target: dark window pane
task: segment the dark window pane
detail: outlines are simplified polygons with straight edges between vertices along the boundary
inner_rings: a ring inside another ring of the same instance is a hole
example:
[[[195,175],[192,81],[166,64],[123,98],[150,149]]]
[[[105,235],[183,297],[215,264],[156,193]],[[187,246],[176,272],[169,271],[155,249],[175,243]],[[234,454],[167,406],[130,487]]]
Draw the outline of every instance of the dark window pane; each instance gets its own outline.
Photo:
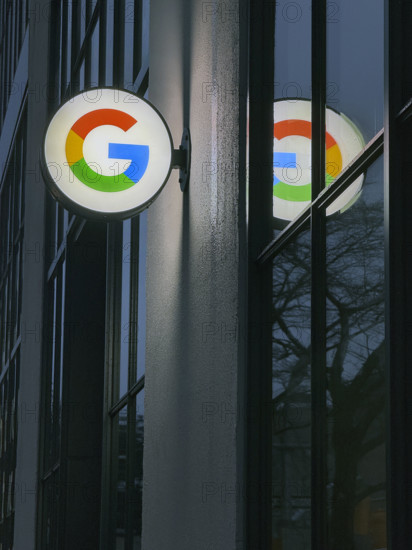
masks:
[[[273,157],[274,176],[273,195],[273,212],[276,227],[280,229],[297,216],[307,205],[310,198],[311,168],[311,116],[310,101],[301,101],[311,99],[311,0],[303,3],[287,2],[265,3],[263,9],[269,10],[275,6],[274,99],[274,134]]]
[[[143,31],[143,17],[148,11],[147,0],[134,0],[134,26],[133,69],[133,79],[134,81],[137,77],[142,64],[142,50],[147,45],[142,42],[148,42],[148,36],[143,34],[148,32],[149,23],[147,18],[145,22],[145,28]]]
[[[384,0],[365,0],[361,2],[354,0],[336,0],[328,3],[327,10],[327,104],[350,118],[361,131],[367,143],[383,126],[383,110],[384,50],[383,46],[384,36]]]
[[[63,18],[64,30],[63,37],[64,41],[63,54],[63,60],[62,62],[64,67],[63,80],[63,94],[65,89],[70,82],[71,76],[72,54],[72,11],[73,7],[72,4],[72,0],[68,0],[63,3]]]
[[[115,509],[114,517],[115,525],[115,550],[125,550],[126,528],[127,524],[126,519],[127,510],[126,506],[127,502],[126,498],[127,490],[127,405],[119,413],[115,420],[115,442],[116,440],[114,462],[116,466],[114,470],[115,474],[115,499],[114,497]]]
[[[131,263],[131,220],[126,220],[123,224],[122,247],[122,257],[121,274],[122,278],[121,285],[121,301],[120,328],[119,334],[120,342],[119,375],[119,379],[120,397],[127,391],[128,387],[129,357],[130,329],[130,313]]]
[[[131,499],[132,529],[133,527],[133,550],[141,550],[142,518],[142,502],[143,480],[143,455],[144,433],[144,389],[136,397],[136,412],[134,436],[134,454],[132,458],[132,476]]]
[[[361,194],[355,203],[342,213],[327,217],[327,349],[328,387],[327,399],[328,417],[328,458],[329,550],[366,550],[386,547],[385,440],[384,303],[383,161],[381,157],[368,171]]]
[[[59,495],[59,471],[52,474],[47,480],[43,482],[42,488],[43,494],[42,527],[42,538],[45,550],[58,550],[58,517]]]
[[[133,86],[133,62],[135,53],[134,52],[134,21],[135,17],[134,8],[134,2],[130,0],[124,3],[124,70],[124,85],[127,89]]]
[[[273,261],[273,315],[272,349],[273,356],[272,379],[272,547],[281,550],[310,550],[311,522],[311,386],[310,349],[311,338],[310,325],[311,321],[310,314],[311,309],[310,236],[306,231],[287,246]]]
[[[90,44],[90,63],[89,86],[94,87],[98,86],[99,80],[99,30],[100,24],[99,19],[96,24],[95,28],[93,32]]]

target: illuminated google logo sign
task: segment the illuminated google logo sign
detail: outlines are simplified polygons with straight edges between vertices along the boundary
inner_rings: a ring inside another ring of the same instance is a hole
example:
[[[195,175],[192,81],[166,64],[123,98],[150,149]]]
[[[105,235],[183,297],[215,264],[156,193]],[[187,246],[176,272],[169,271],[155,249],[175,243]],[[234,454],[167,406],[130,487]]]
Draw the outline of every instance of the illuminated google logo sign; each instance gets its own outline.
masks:
[[[98,109],[84,115],[71,127],[66,140],[66,157],[73,174],[84,184],[94,189],[106,192],[116,192],[125,190],[136,184],[140,180],[147,168],[149,157],[149,147],[145,145],[114,143],[108,143],[108,158],[117,159],[127,159],[132,160],[127,170],[117,175],[104,175],[93,170],[91,166],[84,159],[83,147],[85,139],[91,131],[100,126],[114,126],[120,128],[125,132],[137,123],[136,119],[128,114],[115,109]]]
[[[167,180],[171,171],[173,146],[169,130],[160,113],[147,101],[125,91],[103,88],[79,94],[62,105],[51,120],[45,136],[43,155],[43,170],[48,186],[54,197],[67,207],[83,215],[107,218],[125,218],[135,214],[148,207],[160,192]]]
[[[273,214],[275,218],[286,221],[294,219],[311,201],[311,105],[310,101],[298,100],[282,100],[274,103],[274,137],[273,160]],[[361,133],[347,117],[327,107],[326,112],[326,133],[325,137],[326,151],[325,181],[327,186],[331,184],[344,167],[348,165],[363,148],[365,144]],[[327,216],[346,209],[359,197],[362,187],[364,176],[362,175],[353,182],[326,210]]]

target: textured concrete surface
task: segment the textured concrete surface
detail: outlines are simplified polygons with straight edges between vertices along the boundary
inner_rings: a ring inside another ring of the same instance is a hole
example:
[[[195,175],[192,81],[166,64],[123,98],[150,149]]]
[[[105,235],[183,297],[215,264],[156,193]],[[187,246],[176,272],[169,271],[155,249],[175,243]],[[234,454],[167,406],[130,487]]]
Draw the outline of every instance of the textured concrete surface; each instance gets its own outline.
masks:
[[[225,550],[243,548],[242,522],[243,498],[242,486],[244,339],[245,297],[243,269],[245,220],[244,210],[245,180],[239,177],[239,163],[243,163],[242,132],[246,132],[239,121],[240,104],[245,101],[239,90],[239,3],[232,1],[221,3],[190,1],[152,0],[151,6],[149,98],[162,112],[172,131],[175,148],[180,144],[183,127],[190,127],[192,143],[191,177],[188,191],[182,194],[178,181],[178,171],[174,170],[162,193],[148,211],[147,318],[143,531],[143,550]],[[224,11],[216,8],[223,3]]]

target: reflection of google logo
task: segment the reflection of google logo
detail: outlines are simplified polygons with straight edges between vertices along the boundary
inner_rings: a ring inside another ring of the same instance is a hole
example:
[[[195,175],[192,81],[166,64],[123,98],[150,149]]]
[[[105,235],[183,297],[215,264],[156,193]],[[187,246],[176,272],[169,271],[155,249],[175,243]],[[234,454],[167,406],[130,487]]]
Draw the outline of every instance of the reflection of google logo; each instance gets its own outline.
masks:
[[[292,102],[284,100],[274,102],[274,134],[273,157],[273,214],[275,218],[288,221],[293,219],[311,202],[311,102],[304,100],[296,100]],[[327,107],[326,112],[326,133],[325,137],[326,151],[325,182],[328,187],[340,173],[364,147],[363,137],[353,123],[345,116]],[[326,210],[327,215],[340,211],[350,206],[357,198],[362,190],[363,174],[335,201]]]
[[[65,149],[68,163],[74,175],[83,183],[94,189],[109,192],[122,191],[136,184],[141,178],[147,168],[149,157],[149,147],[144,145],[109,143],[108,158],[128,159],[132,161],[126,171],[116,175],[104,175],[93,170],[91,166],[85,161],[83,151],[84,141],[90,132],[100,126],[106,125],[117,126],[126,132],[137,122],[135,118],[124,112],[114,109],[98,109],[81,116],[71,128],[67,136]]]
[[[291,201],[311,201],[311,183],[298,186],[289,185],[274,176],[273,196]],[[326,185],[329,185],[342,170],[342,156],[338,145],[330,133],[326,132]],[[289,136],[301,136],[311,140],[311,122],[303,120],[292,120],[278,122],[274,124],[274,137],[279,140]],[[296,154],[278,152],[273,155],[274,166],[278,165],[284,168],[296,168]]]
[[[140,212],[149,206],[158,195],[167,181],[171,171],[173,145],[170,132],[161,114],[146,100],[127,91],[109,88],[99,88],[80,93],[62,104],[52,117],[45,134],[42,165],[45,181],[54,197],[66,207],[82,215],[100,217],[107,219],[124,219]]]

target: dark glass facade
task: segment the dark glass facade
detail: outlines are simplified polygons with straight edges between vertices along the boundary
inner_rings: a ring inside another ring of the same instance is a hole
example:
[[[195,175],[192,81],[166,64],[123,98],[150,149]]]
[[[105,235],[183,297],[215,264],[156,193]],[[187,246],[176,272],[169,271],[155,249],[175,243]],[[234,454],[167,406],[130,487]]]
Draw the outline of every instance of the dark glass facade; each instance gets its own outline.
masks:
[[[390,217],[401,206],[397,203],[409,176],[400,184],[389,175],[394,162],[406,167],[408,162],[398,154],[395,161],[389,152],[396,144],[390,142],[390,128],[399,128],[398,121],[409,105],[400,96],[399,83],[407,77],[393,57],[401,43],[395,37],[397,27],[395,11],[410,16],[407,8],[392,9],[382,3],[308,3],[273,7],[274,23],[256,24],[255,36],[262,37],[252,50],[258,57],[265,47],[266,62],[254,71],[258,92],[251,107],[256,117],[250,140],[261,134],[259,151],[252,149],[249,158],[269,163],[273,144],[273,222],[268,211],[265,224],[249,228],[250,237],[261,244],[252,246],[251,253],[259,267],[252,265],[250,286],[262,324],[259,349],[252,341],[249,408],[252,425],[257,407],[260,413],[259,434],[249,433],[249,510],[254,525],[248,526],[250,547],[289,549],[329,548],[339,550],[394,548],[401,538],[395,525],[404,523],[409,513],[400,502],[401,491],[393,474],[400,441],[399,412],[409,400],[405,391],[398,404],[392,390],[403,375],[401,363],[394,362],[395,346],[392,334],[403,326],[395,314],[393,290],[388,281],[403,280],[407,262],[395,248],[400,224]],[[341,147],[345,132],[332,125],[332,111],[354,127],[363,144],[353,156],[334,157],[334,171],[330,171],[333,142]],[[250,177],[258,196],[251,199],[251,208],[263,212],[269,199],[271,174],[267,171],[264,185],[257,171]],[[275,101],[274,117],[270,111],[269,74],[274,76],[273,96]],[[279,215],[288,211],[278,197],[296,202],[292,215]],[[291,192],[311,182],[311,198]],[[387,82],[393,66],[397,68],[398,84]],[[395,276],[390,254],[397,254],[399,271]],[[263,299],[272,286],[271,306]],[[258,374],[253,366],[258,359],[263,369]],[[273,67],[267,51],[274,46]],[[281,104],[287,104],[287,116],[283,116]],[[408,296],[405,285],[398,295]],[[257,339],[256,329],[252,327],[249,333]],[[274,141],[269,129],[274,123]]]
[[[281,249],[273,254],[273,275],[272,490],[272,545],[277,548],[305,549],[322,546],[335,550],[386,548],[385,368],[383,174],[382,149],[379,160],[363,162],[364,173],[359,178],[349,177],[345,186],[339,188],[339,176],[358,153],[359,162],[368,157],[371,148],[364,143],[376,138],[383,125],[383,2],[366,5],[344,2],[319,6],[314,2],[301,7],[300,19],[292,21],[285,10],[275,13],[275,103],[274,218],[288,215],[289,226],[270,243],[273,250],[282,237]],[[284,148],[296,151],[296,169],[293,164],[277,166],[275,160],[281,160]],[[319,181],[311,185],[312,196],[294,193],[316,177]],[[310,90],[312,98],[310,117],[308,104],[301,101],[303,90]],[[292,214],[284,214],[287,201],[296,201]],[[354,133],[347,133],[344,125],[349,120]],[[315,51],[316,40],[322,40],[323,49]],[[325,129],[324,135],[315,133],[317,124]],[[287,114],[282,116],[282,103],[288,102]],[[288,96],[292,84],[296,90],[295,97]],[[278,46],[285,43],[289,45],[287,52]],[[318,198],[324,186],[329,189]],[[336,188],[333,200],[328,199]]]
[[[0,331],[1,360],[0,383],[0,424],[1,428],[0,443],[0,484],[1,488],[0,507],[0,545],[7,549],[13,547],[15,482],[16,454],[18,419],[18,395],[20,364],[19,355],[21,339],[21,308],[22,278],[24,215],[24,176],[26,137],[25,115],[23,114],[19,126],[19,130],[13,145],[12,153],[0,192],[1,224],[1,251],[0,270],[1,274],[0,309],[1,314]]]
[[[108,225],[82,221],[48,197],[47,230],[48,239],[47,250],[48,290],[46,300],[48,311],[44,380],[44,445],[41,475],[41,519],[39,529],[39,544],[50,549],[81,542],[108,548],[140,548],[142,483],[144,359],[142,333],[145,324],[143,299],[144,277],[145,223],[144,216],[123,222],[114,222]],[[50,85],[50,116],[62,101],[77,92],[100,86],[116,86],[144,94],[147,87],[148,64],[147,53],[147,34],[143,33],[143,14],[147,26],[148,2],[59,1],[53,5],[51,15],[57,32],[51,34]],[[72,524],[79,524],[79,533],[72,532]]]

